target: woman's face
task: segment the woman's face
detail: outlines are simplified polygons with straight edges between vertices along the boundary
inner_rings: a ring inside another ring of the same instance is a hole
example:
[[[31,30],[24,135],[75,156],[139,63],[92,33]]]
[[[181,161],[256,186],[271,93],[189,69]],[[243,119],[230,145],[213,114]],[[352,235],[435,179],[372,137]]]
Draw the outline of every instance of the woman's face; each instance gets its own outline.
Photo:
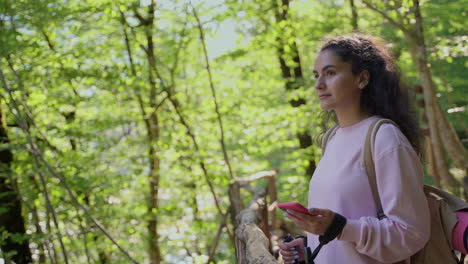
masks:
[[[320,52],[315,62],[314,70],[313,70],[316,80],[315,90],[320,102],[321,108],[324,110],[331,110],[340,111],[354,109],[359,110],[360,106],[360,96],[361,92],[360,85],[362,85],[359,75],[354,75],[351,70],[352,68],[351,63],[342,61],[340,57],[331,50],[325,50]]]

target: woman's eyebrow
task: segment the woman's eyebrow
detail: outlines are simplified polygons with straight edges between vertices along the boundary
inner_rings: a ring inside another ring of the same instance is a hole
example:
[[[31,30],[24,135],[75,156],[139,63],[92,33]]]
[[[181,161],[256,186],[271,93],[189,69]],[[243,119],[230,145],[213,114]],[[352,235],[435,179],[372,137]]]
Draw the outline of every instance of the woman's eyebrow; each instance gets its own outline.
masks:
[[[336,66],[334,65],[327,65],[322,68],[322,72],[329,68],[336,68]],[[313,73],[317,73],[317,71],[315,70],[313,70]]]

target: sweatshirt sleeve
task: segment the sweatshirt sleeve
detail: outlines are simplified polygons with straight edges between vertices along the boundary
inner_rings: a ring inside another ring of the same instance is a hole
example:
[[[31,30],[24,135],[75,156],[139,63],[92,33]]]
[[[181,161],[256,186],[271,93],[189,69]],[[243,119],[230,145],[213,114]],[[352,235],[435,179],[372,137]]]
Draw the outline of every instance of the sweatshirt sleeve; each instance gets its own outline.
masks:
[[[364,254],[381,262],[390,263],[404,260],[424,247],[429,238],[430,232],[430,216],[426,198],[423,191],[423,171],[419,158],[411,146],[403,136],[399,135],[396,127],[391,128],[387,126],[384,132],[379,137],[380,129],[376,139],[374,162],[376,169],[378,191],[380,196],[384,212],[387,217],[381,220],[376,217],[362,217],[358,219],[349,219],[338,240],[352,242],[359,253]]]

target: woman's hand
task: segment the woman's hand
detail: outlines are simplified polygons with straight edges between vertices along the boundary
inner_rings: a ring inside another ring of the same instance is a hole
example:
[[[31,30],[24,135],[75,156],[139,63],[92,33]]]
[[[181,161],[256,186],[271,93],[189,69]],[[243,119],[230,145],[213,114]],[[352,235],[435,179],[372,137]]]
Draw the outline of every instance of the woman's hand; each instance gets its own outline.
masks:
[[[295,211],[291,210],[287,210],[287,211],[284,215],[288,217],[291,220],[299,227],[303,230],[310,233],[317,235],[323,235],[327,230],[331,224],[335,215],[333,211],[326,209],[310,208],[309,212],[317,216],[312,216]]]
[[[304,260],[304,239],[302,238],[297,238],[288,243],[280,242],[278,245],[280,249],[280,253],[283,257],[284,263],[286,264],[293,263],[297,263]]]

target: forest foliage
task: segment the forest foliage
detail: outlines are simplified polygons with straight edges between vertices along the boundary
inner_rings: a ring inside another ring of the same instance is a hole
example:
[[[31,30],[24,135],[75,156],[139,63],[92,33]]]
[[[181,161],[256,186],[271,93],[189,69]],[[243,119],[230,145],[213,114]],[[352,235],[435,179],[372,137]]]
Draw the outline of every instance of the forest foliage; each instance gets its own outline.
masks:
[[[112,0],[0,0],[0,86],[2,123],[5,133],[0,155],[13,154],[8,162],[2,159],[2,184],[12,186],[9,192],[0,192],[0,201],[14,191],[20,201],[26,234],[8,232],[4,226],[0,226],[0,247],[5,260],[18,253],[4,251],[5,241],[27,242],[35,263],[155,263],[158,258],[161,263],[207,263],[225,214],[230,211],[229,185],[237,178],[244,178],[261,171],[277,169],[276,185],[279,201],[297,201],[305,204],[310,175],[306,173],[309,165],[320,160],[319,136],[332,124],[321,110],[314,94],[313,64],[322,37],[354,32],[350,1],[295,0],[289,3],[287,20],[275,20],[275,5],[290,1],[262,0],[134,1]],[[468,65],[467,4],[462,0],[420,0],[427,53],[439,104],[464,146],[468,146],[466,69]],[[412,1],[354,1],[358,30],[382,37],[389,41],[405,82],[411,89],[414,106],[421,100],[412,88],[422,83],[405,35],[382,15],[367,7],[363,2],[372,2],[391,18],[411,25],[416,18],[400,15],[413,9]],[[232,238],[234,225],[228,216],[227,227],[222,228],[212,261],[219,263],[234,263],[236,259]],[[280,68],[279,55],[291,69],[298,65],[293,58],[300,57],[302,73],[297,89],[285,89],[285,79]],[[313,139],[312,145],[305,148],[299,146],[298,134],[305,132]],[[460,178],[467,172],[447,159],[452,174]],[[247,203],[252,195],[241,189],[242,202]],[[294,108],[290,102],[301,98],[306,103]],[[0,215],[8,211],[8,203],[0,205]],[[265,188],[267,181],[258,181],[254,186]],[[428,172],[425,182],[434,183]],[[157,230],[152,235],[151,223]],[[421,117],[425,109],[418,107]]]

